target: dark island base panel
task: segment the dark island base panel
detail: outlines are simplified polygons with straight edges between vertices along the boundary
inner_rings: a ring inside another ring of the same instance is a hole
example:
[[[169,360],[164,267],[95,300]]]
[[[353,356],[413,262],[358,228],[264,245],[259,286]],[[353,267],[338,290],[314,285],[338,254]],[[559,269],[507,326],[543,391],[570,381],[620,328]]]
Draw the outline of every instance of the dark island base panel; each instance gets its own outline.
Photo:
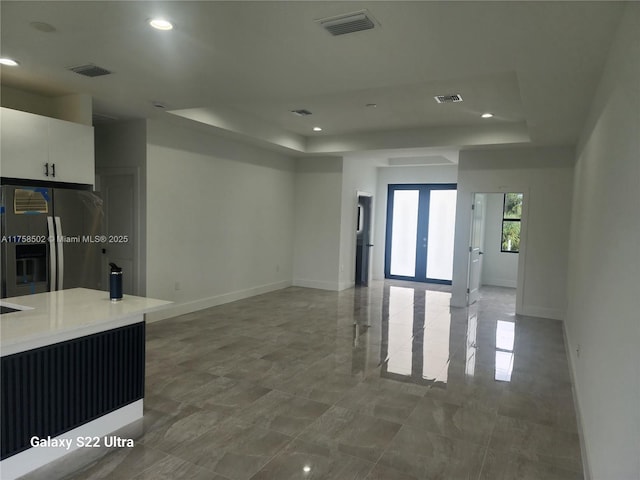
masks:
[[[34,435],[44,439],[48,436],[55,437],[138,400],[144,397],[145,339],[145,323],[142,322],[7,356],[1,358],[1,434],[0,461],[31,447],[30,440]]]

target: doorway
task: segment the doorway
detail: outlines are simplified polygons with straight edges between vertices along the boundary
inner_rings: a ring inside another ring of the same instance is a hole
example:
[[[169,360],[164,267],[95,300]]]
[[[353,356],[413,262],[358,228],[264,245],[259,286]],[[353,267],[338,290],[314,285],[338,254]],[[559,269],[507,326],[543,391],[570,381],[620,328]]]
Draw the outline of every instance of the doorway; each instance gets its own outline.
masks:
[[[445,284],[450,285],[452,281],[457,189],[457,184],[393,184],[388,186],[387,218],[385,256],[385,278]]]
[[[372,248],[371,239],[372,207],[372,195],[367,193],[358,192],[357,202],[356,239],[356,254],[355,277],[355,285],[367,286],[369,282],[369,276],[371,252],[371,246]]]
[[[102,168],[97,175],[97,192],[103,199],[104,211],[105,233],[112,240],[103,246],[103,278],[108,278],[109,263],[113,262],[123,269],[123,293],[133,295],[139,295],[143,294],[140,284],[141,274],[139,244],[141,234],[138,179],[138,172],[136,168]]]
[[[525,194],[521,191],[509,192],[477,192],[473,194],[470,235],[467,297],[467,304],[471,305],[479,299],[481,290],[487,293],[492,290],[503,289],[505,294],[510,290],[515,293],[515,313],[520,312],[522,307],[522,296],[520,290],[524,282],[524,263],[526,243],[526,216],[527,212]]]

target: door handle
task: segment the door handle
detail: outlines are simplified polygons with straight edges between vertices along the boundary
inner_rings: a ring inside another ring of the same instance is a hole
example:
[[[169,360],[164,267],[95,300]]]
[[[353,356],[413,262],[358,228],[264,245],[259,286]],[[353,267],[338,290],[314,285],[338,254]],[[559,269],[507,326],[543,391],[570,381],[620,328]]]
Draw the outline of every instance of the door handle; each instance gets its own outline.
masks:
[[[58,271],[57,290],[63,290],[64,270],[64,248],[62,226],[60,217],[56,216],[54,220],[56,228],[57,240]]]
[[[55,177],[56,176],[55,169],[55,164],[51,164],[52,170],[52,177]]]
[[[48,231],[49,253],[50,260],[49,279],[49,291],[56,291],[57,271],[57,266],[56,243],[54,223],[53,217],[49,216],[47,218]]]
[[[44,172],[47,177],[49,176],[49,163],[45,163],[45,172]]]
[[[371,244],[366,244],[367,247],[372,247],[375,245]]]

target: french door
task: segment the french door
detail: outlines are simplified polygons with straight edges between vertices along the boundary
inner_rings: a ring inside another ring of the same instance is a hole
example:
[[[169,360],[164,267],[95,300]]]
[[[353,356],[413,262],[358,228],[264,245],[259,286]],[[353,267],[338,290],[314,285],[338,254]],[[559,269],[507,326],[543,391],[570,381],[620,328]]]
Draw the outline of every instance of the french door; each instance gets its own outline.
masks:
[[[397,184],[388,186],[387,219],[385,254],[385,278],[448,284],[452,281],[456,202],[457,193],[455,184]]]

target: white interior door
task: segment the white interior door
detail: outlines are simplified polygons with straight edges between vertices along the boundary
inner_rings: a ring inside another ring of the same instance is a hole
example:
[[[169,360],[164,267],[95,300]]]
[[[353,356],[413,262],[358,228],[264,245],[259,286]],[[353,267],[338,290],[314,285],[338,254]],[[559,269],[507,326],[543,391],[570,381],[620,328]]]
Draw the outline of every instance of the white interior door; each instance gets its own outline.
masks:
[[[103,264],[106,269],[111,261],[123,269],[123,294],[139,294],[136,290],[138,273],[136,269],[137,261],[136,256],[135,203],[135,174],[102,174],[100,178],[100,193],[104,201],[105,219],[105,228],[107,237],[112,240],[105,245],[105,254],[106,260]]]
[[[474,304],[478,299],[482,269],[482,252],[484,236],[485,214],[486,203],[484,194],[474,194],[473,201],[473,205],[471,231],[471,238],[469,252],[469,264],[468,287],[467,291],[468,295],[468,305]]]

